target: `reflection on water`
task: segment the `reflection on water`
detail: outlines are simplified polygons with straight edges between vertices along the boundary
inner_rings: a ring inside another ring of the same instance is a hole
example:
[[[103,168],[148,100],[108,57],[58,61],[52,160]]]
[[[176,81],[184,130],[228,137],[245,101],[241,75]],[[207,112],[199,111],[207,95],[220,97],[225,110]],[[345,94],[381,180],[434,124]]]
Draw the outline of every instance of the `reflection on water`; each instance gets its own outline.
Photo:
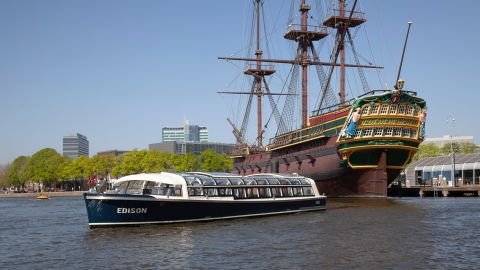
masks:
[[[216,268],[227,269],[250,268],[337,268],[446,269],[457,268],[472,269],[480,263],[478,254],[480,245],[477,226],[480,222],[479,198],[345,199],[329,199],[327,211],[225,221],[88,230],[85,207],[82,198],[55,198],[45,201],[22,199],[0,199],[0,226],[1,236],[0,255],[2,268],[13,269],[51,268],[56,269],[73,268],[77,269],[108,268],[122,269],[139,268],[170,268],[181,269]]]

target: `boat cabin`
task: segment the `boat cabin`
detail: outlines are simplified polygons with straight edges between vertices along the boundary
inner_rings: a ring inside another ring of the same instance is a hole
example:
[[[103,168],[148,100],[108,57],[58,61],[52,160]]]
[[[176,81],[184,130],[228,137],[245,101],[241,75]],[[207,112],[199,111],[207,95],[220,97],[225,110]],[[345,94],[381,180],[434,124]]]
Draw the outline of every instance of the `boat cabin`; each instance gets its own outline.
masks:
[[[119,179],[114,183],[114,194],[137,195],[148,195],[158,197],[167,197],[173,199],[234,199],[253,199],[276,198],[287,198],[311,196],[319,195],[314,180],[296,175],[266,174],[258,174],[246,176],[240,176],[228,173],[205,173],[201,172],[183,173],[169,173],[163,172],[161,173],[139,174],[126,176]]]

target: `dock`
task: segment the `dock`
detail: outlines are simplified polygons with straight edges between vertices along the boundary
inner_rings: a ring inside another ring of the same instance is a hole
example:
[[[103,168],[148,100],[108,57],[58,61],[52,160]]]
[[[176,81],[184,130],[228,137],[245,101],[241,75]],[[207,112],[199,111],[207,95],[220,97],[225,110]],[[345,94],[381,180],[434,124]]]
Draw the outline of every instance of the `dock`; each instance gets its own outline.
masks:
[[[397,188],[388,188],[388,196],[391,197],[480,197],[480,185],[465,185],[463,186],[454,187],[444,186],[420,186]]]

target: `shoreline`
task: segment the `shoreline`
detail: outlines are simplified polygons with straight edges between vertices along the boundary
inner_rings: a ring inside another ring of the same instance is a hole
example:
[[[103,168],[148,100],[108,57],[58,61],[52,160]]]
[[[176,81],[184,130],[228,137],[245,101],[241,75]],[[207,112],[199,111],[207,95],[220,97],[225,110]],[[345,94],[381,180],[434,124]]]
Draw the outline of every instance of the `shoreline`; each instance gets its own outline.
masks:
[[[43,195],[47,195],[50,197],[81,197],[86,191],[67,191],[65,192],[53,192],[23,193],[18,193],[0,194],[0,198],[37,198],[35,197],[41,194]]]

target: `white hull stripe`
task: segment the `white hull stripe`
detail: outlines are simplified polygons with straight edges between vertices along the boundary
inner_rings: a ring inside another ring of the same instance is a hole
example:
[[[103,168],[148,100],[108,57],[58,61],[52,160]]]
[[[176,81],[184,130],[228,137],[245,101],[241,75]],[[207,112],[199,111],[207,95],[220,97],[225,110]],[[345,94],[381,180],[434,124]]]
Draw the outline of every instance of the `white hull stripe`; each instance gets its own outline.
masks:
[[[86,196],[86,199],[93,200],[108,200],[131,201],[155,201],[186,202],[214,202],[227,203],[256,202],[267,202],[286,201],[299,200],[297,201],[310,200],[317,200],[326,199],[326,196],[316,196],[294,197],[278,197],[274,198],[254,199],[216,199],[216,197],[206,198],[202,199],[168,198],[160,198],[150,197],[152,198],[144,197],[129,197],[105,196],[93,195],[91,196]]]
[[[181,223],[185,222],[204,221],[230,219],[247,217],[264,216],[280,214],[285,214],[299,212],[303,212],[321,210],[325,210],[325,205],[320,207],[312,207],[296,210],[291,210],[275,212],[262,213],[256,214],[240,215],[221,217],[210,218],[192,219],[183,220],[167,221],[157,221],[135,222],[128,222],[106,223],[89,223],[89,226],[100,226],[123,225],[131,225],[154,224],[160,224]]]

